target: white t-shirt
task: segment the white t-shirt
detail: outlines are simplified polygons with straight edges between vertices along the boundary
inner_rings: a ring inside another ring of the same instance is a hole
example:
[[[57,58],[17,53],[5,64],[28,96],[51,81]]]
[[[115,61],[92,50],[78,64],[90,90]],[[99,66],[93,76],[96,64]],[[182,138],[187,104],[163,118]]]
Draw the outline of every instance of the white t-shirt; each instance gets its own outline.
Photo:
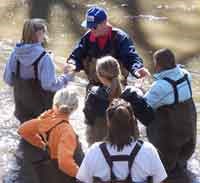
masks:
[[[167,176],[166,172],[164,168],[157,152],[154,146],[148,142],[144,142],[140,150],[136,156],[133,164],[131,170],[132,180],[135,182],[142,182],[146,181],[148,176],[153,176],[153,183],[159,183],[164,180]],[[109,181],[111,176],[110,175],[110,169],[103,155],[99,146],[102,143],[100,142],[95,143],[89,148],[77,174],[77,179],[86,183],[93,183],[93,176],[101,178],[101,180],[105,181]],[[118,180],[123,180],[127,178],[128,174],[128,162],[113,162],[113,171],[116,176]],[[134,141],[129,145],[125,146],[122,151],[119,151],[115,148],[109,144],[107,144],[107,148],[110,155],[129,155],[132,151],[135,146],[136,142]]]

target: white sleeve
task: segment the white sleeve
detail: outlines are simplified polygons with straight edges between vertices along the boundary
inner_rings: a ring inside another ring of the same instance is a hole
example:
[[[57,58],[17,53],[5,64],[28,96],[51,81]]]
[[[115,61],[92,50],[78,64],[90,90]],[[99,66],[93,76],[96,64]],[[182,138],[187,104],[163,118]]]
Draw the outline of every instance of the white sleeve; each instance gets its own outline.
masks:
[[[92,183],[93,181],[93,170],[92,172],[94,165],[95,167],[94,162],[94,150],[91,146],[88,150],[88,151],[85,156],[76,176],[77,179],[85,183]]]
[[[167,174],[163,165],[161,161],[157,151],[153,145],[152,146],[152,151],[151,166],[151,173],[153,177],[153,183],[159,183],[166,179],[167,178]]]

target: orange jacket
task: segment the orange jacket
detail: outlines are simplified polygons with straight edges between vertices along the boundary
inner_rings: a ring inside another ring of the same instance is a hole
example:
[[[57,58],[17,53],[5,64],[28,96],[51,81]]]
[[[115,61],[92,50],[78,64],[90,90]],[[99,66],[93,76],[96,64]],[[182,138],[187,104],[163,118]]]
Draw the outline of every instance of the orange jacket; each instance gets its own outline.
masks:
[[[74,177],[75,177],[79,167],[78,166],[73,158],[74,153],[77,146],[77,140],[76,135],[71,125],[69,124],[67,115],[62,113],[57,112],[53,110],[49,110],[45,112],[42,115],[35,119],[33,119],[22,124],[19,129],[18,132],[20,135],[22,137],[31,144],[40,148],[44,148],[45,147],[45,143],[42,139],[40,135],[45,135],[48,130],[49,130],[57,124],[64,120],[65,122],[58,125],[54,128],[51,131],[49,135],[48,142],[48,146],[50,151],[50,155],[51,159],[57,159],[59,168],[68,175]]]

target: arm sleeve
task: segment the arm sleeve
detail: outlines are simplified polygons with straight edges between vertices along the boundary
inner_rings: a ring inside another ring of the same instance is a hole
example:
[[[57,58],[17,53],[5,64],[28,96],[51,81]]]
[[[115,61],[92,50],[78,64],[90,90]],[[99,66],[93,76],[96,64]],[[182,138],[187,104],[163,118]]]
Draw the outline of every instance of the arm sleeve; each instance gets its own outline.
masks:
[[[162,87],[168,85],[168,83],[164,81],[160,80],[161,81],[155,81],[150,88],[145,94],[144,97],[149,105],[155,110],[156,109],[162,105],[162,102],[164,98],[169,94],[167,92],[168,90],[169,89]]]
[[[71,59],[75,60],[76,70],[79,71],[83,69],[83,67],[82,60],[86,57],[88,52],[87,49],[87,41],[86,36],[88,35],[84,35],[82,38],[77,44],[69,57],[68,60]]]
[[[125,36],[121,36],[121,38],[119,38],[120,43],[119,44],[120,60],[122,60],[123,64],[132,75],[139,69],[143,67],[143,62],[142,60],[136,51],[133,42],[128,36],[124,35]]]
[[[156,183],[160,183],[166,179],[167,178],[167,174],[163,165],[158,154],[157,149],[156,151],[155,147],[152,146],[152,151],[151,149],[152,154],[151,163],[151,173],[153,177],[153,182]]]
[[[45,90],[52,91],[54,92],[64,87],[72,78],[69,76],[65,74],[58,76],[56,75],[55,66],[52,60],[49,55],[46,55],[41,63],[39,75],[39,78],[41,82],[42,88]]]
[[[28,121],[22,124],[19,129],[18,132],[22,138],[23,138],[28,142],[31,144],[40,148],[42,148],[46,145],[45,144],[39,134],[38,127],[39,119],[35,119]]]
[[[75,152],[75,150],[77,146],[76,136],[74,132],[70,129],[61,136],[60,142],[58,146],[58,164],[60,169],[68,175],[74,177],[76,176],[78,170],[78,166],[75,161],[73,157]]]
[[[13,77],[12,73],[15,69],[14,68],[14,53],[12,53],[9,58],[7,62],[4,70],[4,74],[3,76],[4,80],[8,85],[13,86]]]
[[[120,97],[129,102],[130,102],[131,105],[133,109],[135,115],[137,119],[139,119],[141,123],[145,125],[146,126],[154,120],[154,112],[152,108],[146,101],[142,96],[138,95],[134,87],[129,87],[123,91]]]
[[[94,165],[95,159],[93,159],[95,156],[93,152],[92,151],[93,146],[91,146],[88,150],[83,160],[76,176],[76,178],[80,181],[85,183],[89,183],[93,182],[93,168],[92,168]],[[91,165],[93,166],[90,166]]]

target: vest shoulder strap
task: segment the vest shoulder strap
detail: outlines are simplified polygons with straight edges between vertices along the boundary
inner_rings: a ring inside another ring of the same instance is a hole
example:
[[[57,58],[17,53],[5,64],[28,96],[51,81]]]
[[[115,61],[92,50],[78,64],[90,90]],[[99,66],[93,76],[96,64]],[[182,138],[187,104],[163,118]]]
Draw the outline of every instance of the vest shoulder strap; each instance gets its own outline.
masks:
[[[108,151],[106,145],[106,143],[104,143],[100,144],[100,148],[104,156],[104,157],[110,168],[111,178],[112,181],[117,179],[116,178],[116,177],[112,169],[113,167],[113,161],[128,161],[128,165],[129,171],[128,175],[126,179],[127,181],[130,180],[131,180],[131,168],[135,159],[135,158],[137,154],[141,148],[143,144],[143,141],[142,140],[138,140],[137,139],[136,144],[130,154],[131,155],[113,155],[111,156]]]
[[[38,80],[38,64],[43,56],[46,54],[46,51],[43,51],[40,55],[34,62],[33,64],[34,68],[35,79]]]
[[[46,51],[43,51],[39,56],[33,63],[32,66],[33,64],[34,68],[35,79],[38,80],[38,64],[41,59],[46,53]],[[16,71],[16,76],[19,77],[20,77],[20,62],[21,61],[17,60]]]
[[[63,123],[67,123],[67,121],[63,120],[61,121],[50,128],[45,134],[45,135],[40,134],[41,137],[43,141],[47,144],[48,144],[49,137],[52,130],[58,126]],[[48,148],[48,147],[47,146],[47,148]],[[49,150],[48,149],[48,151],[49,151]]]
[[[187,75],[186,73],[183,77],[176,81],[166,77],[165,77],[162,79],[166,81],[170,84],[171,84],[172,87],[174,92],[174,104],[178,104],[179,100],[178,90],[177,89],[177,85],[181,84],[182,82],[187,81],[187,82],[190,92],[192,98],[192,93],[191,86]]]

